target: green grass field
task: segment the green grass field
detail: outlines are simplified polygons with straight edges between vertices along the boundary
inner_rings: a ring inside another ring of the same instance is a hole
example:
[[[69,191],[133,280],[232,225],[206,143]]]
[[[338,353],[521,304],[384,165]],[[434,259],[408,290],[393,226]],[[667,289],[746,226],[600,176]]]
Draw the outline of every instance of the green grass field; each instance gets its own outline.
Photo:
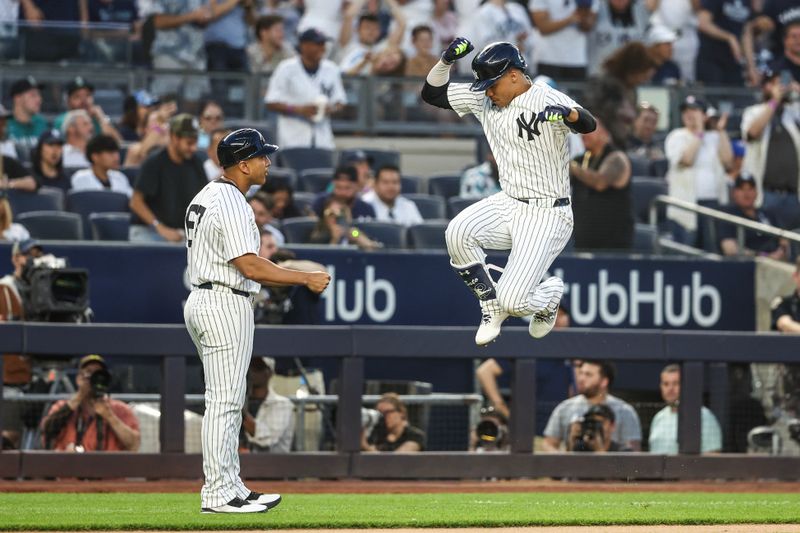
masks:
[[[98,494],[0,493],[0,530],[190,530],[292,528],[486,527],[544,525],[790,523],[800,523],[800,494],[640,493],[588,493],[409,494],[358,495],[354,494],[285,495],[281,505],[265,514],[241,516],[199,514],[199,496],[195,494]]]

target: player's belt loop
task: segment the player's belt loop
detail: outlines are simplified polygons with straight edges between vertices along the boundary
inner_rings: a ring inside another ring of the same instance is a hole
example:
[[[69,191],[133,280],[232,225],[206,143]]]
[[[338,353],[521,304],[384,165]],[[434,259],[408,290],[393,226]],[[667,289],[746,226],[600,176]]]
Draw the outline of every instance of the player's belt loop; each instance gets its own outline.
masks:
[[[232,288],[222,286],[220,287],[227,288],[234,294],[240,296],[249,298],[251,295],[247,292]],[[212,290],[215,288],[211,282],[206,282],[195,287],[202,289],[208,290]]]

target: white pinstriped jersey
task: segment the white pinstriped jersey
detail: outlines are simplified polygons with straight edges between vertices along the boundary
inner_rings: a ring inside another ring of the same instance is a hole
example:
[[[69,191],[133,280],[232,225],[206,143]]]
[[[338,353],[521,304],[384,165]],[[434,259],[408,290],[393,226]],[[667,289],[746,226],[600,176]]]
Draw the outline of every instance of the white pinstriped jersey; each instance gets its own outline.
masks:
[[[537,115],[549,105],[563,105],[569,107],[579,107],[570,97],[538,81],[526,92],[516,97],[505,107],[498,109],[483,92],[470,91],[468,83],[449,83],[447,96],[451,106],[461,117],[472,112],[482,125],[490,147],[498,165],[501,189],[508,195],[518,199],[541,198],[560,198],[569,196],[570,186],[568,171],[569,160],[568,135],[571,129],[562,122],[537,122]]]
[[[221,178],[209,183],[194,197],[186,211],[185,226],[187,242],[188,276],[191,284],[195,286],[208,282],[255,294],[260,290],[260,284],[244,277],[229,261],[248,253],[259,254],[260,238],[252,209],[239,189],[229,180]]]

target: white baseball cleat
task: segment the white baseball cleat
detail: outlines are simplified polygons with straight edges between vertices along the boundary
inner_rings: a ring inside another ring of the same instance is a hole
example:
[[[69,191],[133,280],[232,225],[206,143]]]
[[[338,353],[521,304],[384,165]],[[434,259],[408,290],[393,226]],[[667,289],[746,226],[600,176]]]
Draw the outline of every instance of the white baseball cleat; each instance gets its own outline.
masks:
[[[246,499],[247,503],[263,505],[270,509],[276,507],[281,501],[281,494],[265,494],[251,491]]]
[[[200,512],[204,514],[227,513],[259,513],[268,511],[268,506],[248,502],[237,497],[223,505],[215,507],[203,507]]]
[[[497,309],[491,309],[487,305],[482,311],[482,316],[481,323],[475,337],[475,341],[477,345],[482,346],[489,344],[493,341],[500,335],[502,323],[508,318],[509,314],[504,311]]]
[[[546,309],[545,309],[533,314],[528,328],[529,334],[534,338],[541,338],[547,335],[552,329],[556,321],[557,311],[553,312]]]

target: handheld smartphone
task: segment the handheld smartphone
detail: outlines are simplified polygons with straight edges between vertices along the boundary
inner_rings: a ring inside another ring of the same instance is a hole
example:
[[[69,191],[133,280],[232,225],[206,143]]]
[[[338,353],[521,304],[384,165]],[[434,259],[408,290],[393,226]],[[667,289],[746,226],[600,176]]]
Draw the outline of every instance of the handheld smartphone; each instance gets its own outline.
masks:
[[[720,115],[724,114],[729,115],[731,115],[733,111],[733,103],[729,101],[720,101],[718,106]]]

